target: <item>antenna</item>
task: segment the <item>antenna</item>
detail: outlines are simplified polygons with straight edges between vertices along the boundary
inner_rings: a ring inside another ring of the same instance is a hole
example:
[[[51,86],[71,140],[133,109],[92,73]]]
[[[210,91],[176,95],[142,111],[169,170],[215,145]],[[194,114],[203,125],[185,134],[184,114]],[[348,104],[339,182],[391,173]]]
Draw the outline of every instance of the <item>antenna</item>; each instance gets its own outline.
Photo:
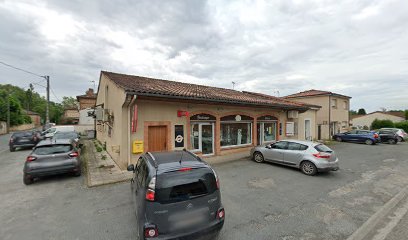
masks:
[[[234,90],[236,82],[232,81],[232,87]]]
[[[91,80],[93,81],[89,81],[93,83],[94,87],[95,88],[93,88],[95,92],[96,88],[96,84],[95,80]]]

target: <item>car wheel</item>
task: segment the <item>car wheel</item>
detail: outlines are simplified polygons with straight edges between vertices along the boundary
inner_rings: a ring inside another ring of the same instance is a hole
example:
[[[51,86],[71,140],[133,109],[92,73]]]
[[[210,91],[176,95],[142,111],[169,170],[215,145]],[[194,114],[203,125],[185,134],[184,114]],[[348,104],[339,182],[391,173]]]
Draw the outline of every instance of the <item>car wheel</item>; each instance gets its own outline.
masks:
[[[33,178],[31,176],[27,176],[25,173],[23,176],[23,182],[25,185],[29,185],[33,183]]]
[[[16,149],[15,148],[10,146],[10,152],[14,152]]]
[[[77,170],[79,171],[74,172],[74,176],[78,177],[81,176],[81,170]]]
[[[317,168],[312,162],[308,161],[303,161],[300,166],[301,171],[305,174],[311,176],[315,175],[317,172]]]
[[[369,145],[373,145],[374,142],[370,139],[367,139],[365,142],[365,144]]]
[[[402,142],[403,140],[403,138],[399,136],[397,138],[398,142]]]
[[[396,140],[394,139],[389,139],[388,142],[390,144],[396,144]]]
[[[260,163],[264,162],[264,158],[262,154],[263,153],[257,152],[255,152],[253,156],[255,162]]]
[[[341,142],[342,142],[342,141],[341,137],[336,137],[336,141]]]

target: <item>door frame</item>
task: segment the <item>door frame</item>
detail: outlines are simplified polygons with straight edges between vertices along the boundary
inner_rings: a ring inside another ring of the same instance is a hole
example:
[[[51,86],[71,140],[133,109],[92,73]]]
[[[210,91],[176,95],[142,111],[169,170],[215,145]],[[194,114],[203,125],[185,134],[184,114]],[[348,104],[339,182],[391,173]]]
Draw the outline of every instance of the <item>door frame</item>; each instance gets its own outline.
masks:
[[[210,156],[215,154],[215,130],[214,132],[215,124],[212,122],[190,122],[190,128],[190,129],[194,129],[191,126],[191,125],[196,124],[198,124],[199,130],[198,128],[199,134],[199,148],[197,149],[193,149],[192,152],[201,152],[203,156]],[[202,126],[204,125],[211,125],[212,127],[212,153],[207,154],[203,154],[202,149]],[[190,134],[191,137],[191,131],[189,134]]]
[[[312,127],[311,120],[310,118],[306,118],[305,120],[304,118],[304,134],[305,140],[310,141],[312,141],[312,132],[311,125]],[[306,128],[306,124],[307,120],[309,123],[309,137],[305,136],[307,135]],[[309,138],[311,139],[308,139]]]
[[[278,121],[258,121],[257,124],[257,133],[258,131],[258,123],[259,125],[259,136],[257,136],[257,145],[262,145],[266,143],[276,142],[278,138]],[[275,139],[270,141],[264,141],[264,124],[267,123],[274,123],[275,125]]]
[[[149,151],[148,144],[149,137],[148,136],[148,130],[150,126],[165,126],[167,130],[166,135],[166,151],[173,149],[172,141],[171,126],[171,122],[169,121],[146,121],[144,122],[144,126],[143,141],[144,151],[147,152]],[[132,144],[132,141],[131,143],[128,144]]]

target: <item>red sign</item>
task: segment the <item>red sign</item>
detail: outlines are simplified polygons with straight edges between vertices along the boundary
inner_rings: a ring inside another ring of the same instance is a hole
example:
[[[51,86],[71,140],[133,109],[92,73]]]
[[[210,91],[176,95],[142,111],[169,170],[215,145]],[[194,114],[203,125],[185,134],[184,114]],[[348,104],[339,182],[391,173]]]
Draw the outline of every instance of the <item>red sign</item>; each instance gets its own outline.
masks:
[[[180,117],[184,116],[188,117],[189,115],[190,114],[186,111],[178,110],[177,112],[177,116]]]

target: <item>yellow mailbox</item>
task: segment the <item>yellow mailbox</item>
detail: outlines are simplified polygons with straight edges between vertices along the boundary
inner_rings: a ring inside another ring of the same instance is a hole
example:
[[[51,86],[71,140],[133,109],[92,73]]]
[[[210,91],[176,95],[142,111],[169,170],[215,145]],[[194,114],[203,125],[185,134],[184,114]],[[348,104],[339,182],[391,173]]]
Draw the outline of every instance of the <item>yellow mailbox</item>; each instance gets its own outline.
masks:
[[[144,149],[143,148],[143,141],[141,141],[135,140],[134,142],[133,140],[132,149],[132,153],[136,154],[139,153],[143,153]]]

